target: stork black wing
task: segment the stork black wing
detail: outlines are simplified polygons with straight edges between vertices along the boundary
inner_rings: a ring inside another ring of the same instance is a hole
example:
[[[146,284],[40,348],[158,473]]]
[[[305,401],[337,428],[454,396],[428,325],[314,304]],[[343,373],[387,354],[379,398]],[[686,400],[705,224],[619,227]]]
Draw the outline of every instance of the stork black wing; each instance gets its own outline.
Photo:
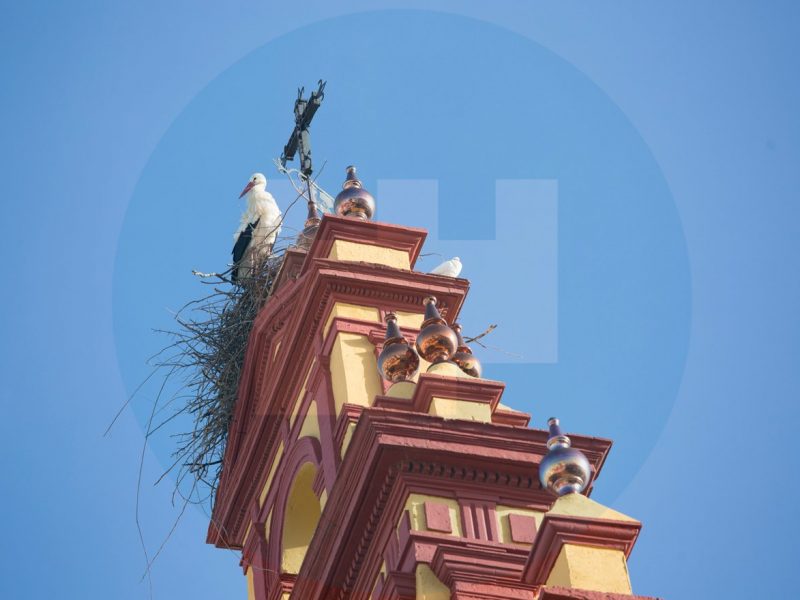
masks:
[[[232,251],[234,267],[232,273],[232,280],[235,284],[238,278],[238,266],[252,240],[254,230],[257,226],[260,220],[260,219],[248,224],[246,228],[242,231],[237,239]]]

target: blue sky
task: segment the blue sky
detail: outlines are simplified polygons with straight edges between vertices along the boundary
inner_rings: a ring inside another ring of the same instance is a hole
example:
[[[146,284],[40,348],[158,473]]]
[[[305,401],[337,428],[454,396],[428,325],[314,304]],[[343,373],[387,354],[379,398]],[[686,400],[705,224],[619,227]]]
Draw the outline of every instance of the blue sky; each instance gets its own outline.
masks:
[[[630,562],[635,592],[674,598],[781,596],[797,561],[797,459],[789,444],[798,423],[798,155],[797,8],[789,3],[740,2],[723,10],[711,2],[636,3],[520,2],[407,2],[402,4],[373,2],[308,3],[302,9],[251,3],[38,4],[4,9],[0,124],[5,214],[0,243],[13,268],[2,297],[5,475],[1,505],[7,517],[0,589],[6,598],[147,598],[148,586],[139,582],[144,565],[132,515],[147,390],[104,439],[105,425],[145,371],[144,360],[161,342],[148,331],[199,290],[188,271],[224,265],[241,205],[234,199],[251,171],[268,169],[288,136],[294,88],[328,78],[328,95],[313,128],[315,161],[328,161],[319,181],[334,192],[352,161],[379,200],[378,219],[431,228],[429,251],[462,256],[473,289],[463,316],[468,331],[499,322],[493,344],[515,355],[480,350],[488,376],[508,382],[505,402],[532,413],[539,427],[551,413],[561,416],[568,430],[617,440],[594,497],[642,520],[646,526]],[[204,546],[206,516],[192,509],[162,554],[153,573],[154,598],[245,596],[236,555]],[[148,544],[154,549],[171,524],[169,487],[147,485],[140,506]],[[154,480],[169,451],[163,439],[145,454],[145,482]],[[764,523],[766,514],[786,517],[779,530]],[[276,179],[272,188],[282,205],[288,193]],[[523,308],[532,314],[523,322],[509,318]]]

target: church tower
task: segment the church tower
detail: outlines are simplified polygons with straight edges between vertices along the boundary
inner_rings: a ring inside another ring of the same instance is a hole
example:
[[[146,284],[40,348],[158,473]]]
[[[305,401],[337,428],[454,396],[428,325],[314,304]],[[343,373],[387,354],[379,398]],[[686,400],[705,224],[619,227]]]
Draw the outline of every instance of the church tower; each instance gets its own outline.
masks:
[[[375,202],[350,168],[334,214],[319,220],[312,211],[296,248],[287,251],[275,284],[252,329],[207,541],[221,548],[240,549],[250,600],[634,600],[626,563],[642,524],[589,498],[612,442],[584,435],[564,435],[557,420],[551,418],[548,431],[528,427],[530,416],[501,403],[504,383],[482,377],[480,362],[463,342],[457,322],[470,285],[467,280],[417,272],[414,267],[426,237],[425,230],[373,221]]]

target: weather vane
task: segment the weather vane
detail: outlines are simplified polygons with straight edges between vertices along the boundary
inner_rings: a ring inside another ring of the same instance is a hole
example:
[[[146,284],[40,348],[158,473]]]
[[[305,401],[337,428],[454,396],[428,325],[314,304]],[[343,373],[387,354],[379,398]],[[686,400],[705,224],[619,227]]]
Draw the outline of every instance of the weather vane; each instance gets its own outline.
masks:
[[[284,149],[280,159],[281,166],[285,169],[287,161],[292,161],[299,149],[300,159],[300,172],[304,178],[308,180],[313,172],[311,154],[311,144],[309,128],[311,122],[324,97],[324,90],[326,82],[320,79],[318,83],[318,89],[312,93],[308,99],[303,99],[304,87],[299,88],[294,107],[295,121],[295,127]]]

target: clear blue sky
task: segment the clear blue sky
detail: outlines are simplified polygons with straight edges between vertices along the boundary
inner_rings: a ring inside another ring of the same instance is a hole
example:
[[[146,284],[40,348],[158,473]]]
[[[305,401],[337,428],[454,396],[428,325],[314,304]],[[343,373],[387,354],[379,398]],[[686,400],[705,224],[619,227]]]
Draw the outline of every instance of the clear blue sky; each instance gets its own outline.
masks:
[[[319,181],[334,192],[346,166],[353,161],[379,201],[379,219],[431,228],[430,251],[461,256],[473,288],[463,319],[468,332],[498,322],[492,343],[516,355],[480,350],[488,376],[508,382],[505,402],[532,413],[538,427],[553,413],[562,417],[568,430],[617,440],[594,497],[642,520],[645,527],[630,564],[635,592],[678,599],[784,597],[798,560],[797,458],[790,444],[798,423],[798,244],[798,12],[794,2],[738,2],[734,6],[677,0],[657,7],[639,2],[405,2],[404,8],[432,8],[438,12],[404,11],[391,2],[305,2],[303,8],[247,3],[62,3],[6,7],[0,27],[3,216],[0,243],[8,266],[2,312],[4,484],[0,504],[6,517],[0,593],[4,598],[147,599],[148,587],[139,581],[144,565],[132,514],[147,390],[106,439],[101,432],[145,371],[144,359],[162,343],[148,329],[169,323],[169,312],[199,292],[188,271],[223,266],[240,208],[235,197],[252,170],[268,173],[289,132],[294,88],[328,78],[328,95],[313,128],[315,161],[328,161]],[[192,509],[162,554],[152,575],[155,599],[245,597],[237,555],[204,546],[206,516]],[[151,549],[170,527],[169,486],[146,485],[141,512]],[[153,481],[169,454],[163,439],[145,455],[145,482]],[[284,206],[288,195],[277,181],[272,189]],[[523,323],[511,317],[526,307],[532,315]]]

